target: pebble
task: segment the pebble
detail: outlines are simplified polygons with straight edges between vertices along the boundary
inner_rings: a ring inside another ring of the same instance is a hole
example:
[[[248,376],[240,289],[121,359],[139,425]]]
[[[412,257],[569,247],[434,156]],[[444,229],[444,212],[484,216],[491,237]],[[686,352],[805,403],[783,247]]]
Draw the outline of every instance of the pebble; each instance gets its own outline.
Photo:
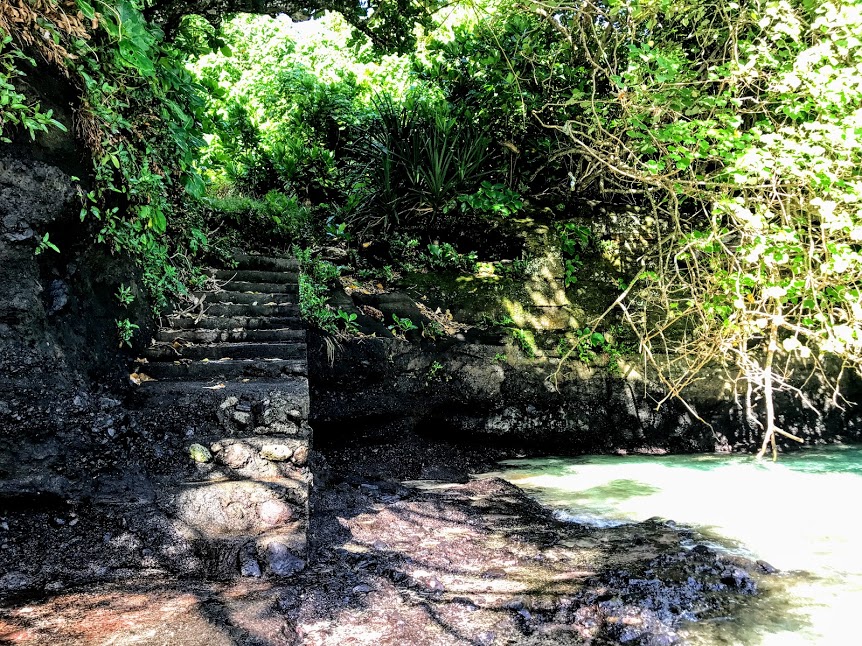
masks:
[[[199,463],[206,463],[212,460],[212,455],[209,449],[202,445],[194,442],[189,448],[189,453],[192,460]]]
[[[372,592],[373,588],[366,584],[359,584],[361,585],[354,586],[352,590],[355,593],[368,593]]]
[[[256,559],[252,558],[248,558],[241,563],[240,570],[241,577],[249,577],[260,578],[262,574],[260,566]]]
[[[266,556],[270,571],[277,576],[290,576],[302,570],[305,566],[305,562],[292,554],[286,545],[277,541],[272,541],[266,547]]]
[[[441,592],[445,591],[445,585],[441,582],[435,577],[431,579],[428,583],[429,589],[436,592]]]
[[[267,444],[262,447],[260,451],[260,456],[265,459],[273,461],[285,461],[290,459],[294,452],[292,448],[282,444]]]

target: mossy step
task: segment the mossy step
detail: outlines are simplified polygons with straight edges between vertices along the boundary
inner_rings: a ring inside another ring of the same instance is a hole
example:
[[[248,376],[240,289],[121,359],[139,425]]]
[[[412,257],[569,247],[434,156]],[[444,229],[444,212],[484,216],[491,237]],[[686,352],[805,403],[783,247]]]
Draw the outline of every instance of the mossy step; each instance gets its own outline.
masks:
[[[195,292],[194,296],[199,299],[203,298],[205,303],[227,303],[261,305],[267,304],[288,305],[297,303],[297,293],[248,293],[229,291],[221,291],[219,292]]]
[[[236,316],[230,317],[204,316],[199,318],[186,316],[167,316],[168,327],[175,329],[216,329],[220,330],[249,329],[279,329],[295,327],[302,327],[302,323],[298,316],[294,317],[272,317]]]
[[[247,342],[274,342],[305,341],[306,333],[304,329],[280,328],[278,329],[159,329],[156,334],[156,341],[167,342],[181,341],[195,343]]]
[[[233,280],[225,283],[221,286],[223,291],[254,293],[284,293],[294,295],[298,294],[298,285],[289,283],[255,282],[237,280]]]
[[[274,271],[287,271],[289,272],[298,271],[299,267],[299,263],[295,258],[257,255],[238,253],[233,256],[240,269],[252,269]]]
[[[266,282],[278,284],[296,284],[298,281],[298,272],[292,272],[269,271],[259,270],[230,269],[208,269],[207,273],[218,280],[248,282]]]
[[[305,342],[267,343],[240,342],[242,343],[223,343],[207,345],[157,345],[149,348],[144,352],[147,358],[153,360],[166,360],[171,361],[184,358],[193,360],[208,359],[301,359],[306,358],[306,346]]]
[[[197,381],[214,379],[221,380],[240,380],[244,378],[257,378],[276,379],[286,376],[307,376],[307,361],[302,359],[224,359],[223,360],[170,362],[150,362],[142,369],[149,377],[160,380],[186,380]]]

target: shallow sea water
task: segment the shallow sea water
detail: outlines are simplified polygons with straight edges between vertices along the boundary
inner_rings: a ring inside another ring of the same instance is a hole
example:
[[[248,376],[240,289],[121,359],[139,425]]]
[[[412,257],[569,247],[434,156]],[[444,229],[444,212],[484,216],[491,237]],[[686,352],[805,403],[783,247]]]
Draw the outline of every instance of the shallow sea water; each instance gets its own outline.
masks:
[[[862,446],[837,446],[782,455],[778,462],[758,461],[749,456],[707,455],[661,456],[592,456],[512,460],[501,463],[499,475],[525,490],[564,519],[603,527],[660,516],[696,530],[701,542],[735,554],[765,560],[782,571],[780,575],[768,578],[766,589],[735,622],[703,622],[688,628],[689,639],[696,644],[791,646],[799,644],[838,645],[862,643]]]

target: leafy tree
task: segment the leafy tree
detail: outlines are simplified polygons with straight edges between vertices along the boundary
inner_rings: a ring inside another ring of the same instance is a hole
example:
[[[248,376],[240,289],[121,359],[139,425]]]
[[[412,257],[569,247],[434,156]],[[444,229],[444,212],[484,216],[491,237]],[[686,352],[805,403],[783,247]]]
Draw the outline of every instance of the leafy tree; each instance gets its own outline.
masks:
[[[862,165],[862,90],[857,77],[862,60],[862,4],[857,0],[826,2],[795,0],[726,2],[662,1],[636,4],[612,1],[559,8],[562,30],[587,56],[597,88],[606,83],[609,93],[573,94],[584,111],[581,117],[547,125],[568,138],[572,154],[600,163],[607,195],[635,195],[652,208],[651,226],[656,244],[637,285],[619,305],[640,338],[643,350],[674,395],[681,395],[706,365],[715,362],[737,367],[747,398],[750,422],[763,428],[762,456],[771,444],[775,456],[777,436],[799,439],[777,426],[774,396],[780,389],[798,395],[805,406],[813,375],[833,386],[837,403],[842,372],[862,365],[862,254],[862,225],[860,169]],[[751,402],[758,393],[763,399],[762,423]],[[797,376],[803,367],[809,378]]]

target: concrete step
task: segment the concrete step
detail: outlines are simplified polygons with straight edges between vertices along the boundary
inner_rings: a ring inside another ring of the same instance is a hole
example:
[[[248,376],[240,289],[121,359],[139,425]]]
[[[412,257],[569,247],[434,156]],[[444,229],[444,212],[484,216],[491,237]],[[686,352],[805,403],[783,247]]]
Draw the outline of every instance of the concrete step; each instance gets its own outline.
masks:
[[[237,261],[239,269],[245,269],[275,271],[283,271],[294,272],[299,270],[299,263],[295,258],[289,257],[278,257],[236,253],[233,258]]]
[[[307,419],[309,412],[309,386],[307,377],[299,375],[286,375],[274,380],[251,377],[246,381],[219,380],[224,387],[213,388],[216,383],[213,379],[177,381],[153,381],[145,382],[134,391],[138,407],[159,410],[174,408],[191,417],[201,416],[203,411],[217,410],[226,399],[232,397],[245,401],[267,402],[267,405],[281,411],[295,410],[302,419]],[[147,364],[139,367],[142,372],[149,375],[150,366],[156,364]]]
[[[305,342],[281,343],[264,343],[242,342],[240,343],[224,343],[209,345],[194,345],[188,346],[158,345],[148,348],[144,354],[150,361],[172,361],[184,358],[193,360],[208,359],[306,359],[306,346]]]
[[[141,368],[145,374],[152,378],[160,380],[183,380],[198,381],[215,379],[220,380],[230,380],[248,378],[258,378],[277,379],[283,376],[305,376],[307,372],[307,361],[303,359],[228,359],[224,360],[173,362],[152,362]]]
[[[306,337],[306,330],[282,328],[278,329],[241,329],[233,330],[211,329],[162,329],[157,331],[156,340],[162,342],[171,342],[178,341],[194,343],[217,343],[246,341],[251,342],[275,342],[304,341]]]
[[[301,320],[298,316],[292,317],[260,317],[238,316],[228,317],[204,316],[199,319],[187,316],[175,317],[167,317],[168,327],[175,329],[204,329],[231,330],[243,328],[248,329],[279,329],[302,326]]]
[[[282,305],[248,304],[216,303],[204,306],[207,316],[219,316],[230,317],[234,316],[259,317],[270,316],[293,317],[299,317],[299,309],[297,305],[293,304]]]
[[[296,284],[298,281],[298,272],[290,272],[237,269],[209,269],[205,272],[219,280],[247,282],[256,282],[282,284]]]
[[[269,293],[284,293],[294,295],[298,294],[298,285],[294,283],[252,282],[235,280],[222,284],[222,291],[254,293],[262,294]]]
[[[220,292],[194,292],[196,298],[203,298],[206,304],[213,303],[228,303],[261,305],[274,303],[280,305],[296,304],[297,300],[297,293],[248,293],[229,291],[222,291]]]

